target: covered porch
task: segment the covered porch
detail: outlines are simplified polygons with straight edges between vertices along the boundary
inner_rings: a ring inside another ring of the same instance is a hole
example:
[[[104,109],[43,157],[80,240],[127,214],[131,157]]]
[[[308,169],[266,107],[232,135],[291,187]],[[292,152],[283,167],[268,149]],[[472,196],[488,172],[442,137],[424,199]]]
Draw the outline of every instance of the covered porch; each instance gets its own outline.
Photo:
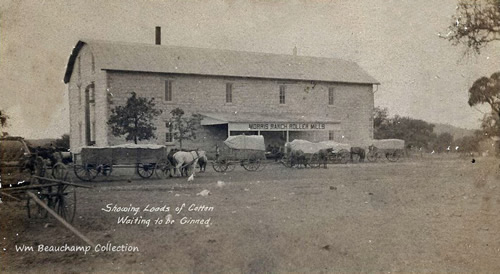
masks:
[[[271,145],[281,147],[287,142],[297,139],[302,139],[312,141],[321,141],[332,140],[341,133],[341,125],[340,121],[327,117],[323,117],[290,113],[251,113],[235,112],[231,113],[217,112],[211,113],[200,113],[203,117],[201,125],[206,127],[215,126],[219,127],[223,126],[227,131],[227,136],[242,135],[263,135],[267,146]]]

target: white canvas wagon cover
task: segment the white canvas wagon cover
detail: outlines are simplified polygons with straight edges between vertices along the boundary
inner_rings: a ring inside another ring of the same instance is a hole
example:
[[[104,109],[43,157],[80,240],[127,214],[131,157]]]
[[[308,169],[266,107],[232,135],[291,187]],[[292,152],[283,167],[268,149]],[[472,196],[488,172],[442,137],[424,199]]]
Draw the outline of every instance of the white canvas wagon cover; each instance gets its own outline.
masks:
[[[379,149],[404,149],[405,145],[405,141],[400,139],[378,139],[380,140],[375,139],[371,141],[373,145],[374,146]]]
[[[322,149],[327,149],[332,148],[336,151],[338,151],[342,149],[350,150],[351,146],[347,144],[339,143],[332,141],[325,141],[317,143],[312,142],[305,140],[296,139],[286,144],[286,147],[288,147],[293,151],[300,150],[304,152],[305,153],[316,153],[320,151]]]
[[[321,143],[326,145],[329,147],[327,148],[332,148],[336,151],[342,150],[342,149],[350,151],[351,147],[351,145],[350,144],[340,143],[333,141],[322,141]]]
[[[224,144],[233,149],[250,150],[265,151],[265,148],[264,137],[260,135],[239,135],[235,136],[229,136],[224,142]]]

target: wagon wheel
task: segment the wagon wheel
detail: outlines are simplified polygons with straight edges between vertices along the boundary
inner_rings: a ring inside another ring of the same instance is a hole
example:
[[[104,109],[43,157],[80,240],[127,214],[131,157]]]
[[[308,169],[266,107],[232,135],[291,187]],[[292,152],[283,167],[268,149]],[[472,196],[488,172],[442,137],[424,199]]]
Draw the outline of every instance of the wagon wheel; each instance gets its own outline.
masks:
[[[387,152],[385,156],[386,156],[387,160],[391,162],[396,162],[400,158],[400,154],[397,150],[393,150],[395,151]]]
[[[155,164],[147,163],[146,164],[142,163],[138,163],[136,166],[136,168],[137,172],[140,177],[145,179],[149,178],[153,175],[155,168]]]
[[[236,166],[235,162],[228,161],[227,163],[227,167],[226,172],[230,172],[234,170]]]
[[[163,159],[159,160],[155,167],[155,173],[158,178],[166,178],[170,176],[171,174],[172,165],[168,159]]]
[[[215,171],[218,172],[224,172],[228,169],[228,165],[226,161],[223,159],[221,160],[217,160],[213,162],[212,161],[212,166]]]
[[[54,179],[61,180],[66,180],[68,176],[68,170],[66,165],[62,163],[56,163],[52,168],[52,176]]]
[[[259,169],[260,165],[260,159],[254,155],[248,157],[248,159],[243,161],[242,164],[243,168],[248,171],[256,171]]]
[[[260,161],[260,168],[259,166],[258,171],[261,171],[265,169],[267,165],[268,164],[264,161]]]
[[[66,185],[59,185],[57,191],[57,192],[54,198],[53,205],[56,212],[63,218],[68,222],[72,223],[75,215],[76,209],[76,188],[72,186]]]
[[[313,153],[309,161],[309,166],[312,168],[318,168],[320,165],[320,157],[318,153]]]
[[[112,162],[111,160],[106,158],[102,159],[101,157],[94,157],[89,161],[93,163],[91,167],[96,170],[97,173],[96,176],[100,174],[104,176],[110,176],[113,170]]]
[[[376,153],[377,161],[383,161],[381,162],[385,161],[386,157],[386,156],[383,152],[379,151]]]
[[[361,158],[358,154],[354,154],[353,156],[352,154],[352,162],[355,163],[359,163]]]
[[[372,161],[374,162],[379,161],[383,161],[384,157],[385,158],[382,152],[378,151],[372,154],[374,155],[372,156],[374,160]]]
[[[285,156],[280,160],[280,164],[281,163],[286,167],[290,168],[292,167],[291,158],[286,156]]]
[[[48,212],[45,209],[35,202],[28,196],[26,205],[27,209],[28,218],[34,218],[32,219],[39,218],[45,218],[48,216]],[[37,192],[36,193],[34,192],[43,203],[48,204],[48,196],[46,193],[42,195],[42,190],[40,189],[35,191]]]
[[[379,153],[371,151],[367,153],[366,157],[369,162],[373,162],[377,161],[378,156],[377,154]]]
[[[339,151],[340,161],[340,163],[345,164],[349,162],[350,158],[350,152],[344,149],[343,149]]]
[[[110,176],[113,170],[113,168],[111,164],[101,164],[98,168],[98,172],[107,177]]]
[[[74,172],[75,174],[80,180],[85,181],[91,181],[97,177],[98,173],[98,172],[97,168],[95,164],[85,164],[81,165],[74,165]]]

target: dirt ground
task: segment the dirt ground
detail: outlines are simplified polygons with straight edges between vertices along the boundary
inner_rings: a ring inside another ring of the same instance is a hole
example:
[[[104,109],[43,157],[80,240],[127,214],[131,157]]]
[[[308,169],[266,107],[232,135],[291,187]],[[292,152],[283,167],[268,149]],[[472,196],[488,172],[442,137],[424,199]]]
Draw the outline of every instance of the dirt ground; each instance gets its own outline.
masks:
[[[53,219],[28,219],[22,202],[5,202],[0,205],[0,272],[144,272],[238,273],[379,271],[390,272],[486,272],[496,272],[500,267],[500,174],[497,160],[492,158],[462,159],[451,157],[429,157],[422,159],[405,160],[395,163],[375,163],[331,165],[326,169],[290,169],[277,165],[269,165],[261,172],[249,172],[240,167],[227,174],[216,173],[209,166],[206,173],[197,174],[193,182],[187,182],[186,178],[141,180],[131,171],[126,170],[113,174],[108,182],[103,179],[91,184],[93,189],[78,189],[77,214],[74,223],[75,227],[97,244],[128,245],[140,249],[135,252],[37,252],[37,246],[86,245]],[[139,207],[141,211],[136,215],[126,212],[105,212],[109,204],[125,207]],[[150,224],[117,224],[118,218],[127,216],[150,219]],[[209,219],[209,224],[180,224],[181,217]],[[152,207],[170,206],[170,212],[142,212],[148,205]],[[206,208],[213,207],[213,211],[187,211],[191,204]],[[157,218],[175,220],[173,224],[154,224]],[[33,246],[35,251],[16,251],[16,246]],[[210,191],[210,196],[196,195],[204,190]],[[186,204],[179,214],[174,208]]]

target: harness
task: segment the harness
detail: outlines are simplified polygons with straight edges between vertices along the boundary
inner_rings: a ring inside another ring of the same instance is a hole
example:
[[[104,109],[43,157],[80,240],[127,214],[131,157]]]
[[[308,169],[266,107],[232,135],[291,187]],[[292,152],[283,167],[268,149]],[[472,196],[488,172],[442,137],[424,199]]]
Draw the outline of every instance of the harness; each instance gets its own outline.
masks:
[[[198,151],[190,151],[190,153],[193,157],[194,158],[192,162],[188,163],[186,163],[180,167],[183,168],[187,166],[189,166],[193,164],[194,164],[194,162],[200,158],[200,156],[198,152]],[[193,154],[193,152],[197,153],[196,154],[196,158]]]
[[[198,159],[200,158],[198,151],[196,151],[198,150],[194,151],[196,153],[196,157],[194,158],[193,162]],[[193,152],[193,151],[189,152],[192,154]]]

